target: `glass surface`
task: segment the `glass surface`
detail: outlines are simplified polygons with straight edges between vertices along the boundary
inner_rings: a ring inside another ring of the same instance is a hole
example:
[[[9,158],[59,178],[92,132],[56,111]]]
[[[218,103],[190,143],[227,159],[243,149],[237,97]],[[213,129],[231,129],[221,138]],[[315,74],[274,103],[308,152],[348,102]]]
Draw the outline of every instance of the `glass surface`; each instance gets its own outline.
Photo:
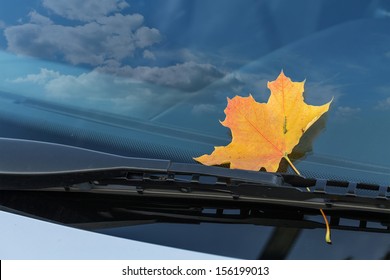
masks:
[[[184,1],[176,0],[134,1],[116,0],[38,0],[34,1],[2,0],[0,7],[0,136],[57,142],[131,156],[162,158],[193,163],[192,157],[212,152],[214,146],[225,145],[230,142],[230,131],[218,122],[226,117],[223,111],[227,104],[226,98],[237,95],[246,96],[251,93],[258,102],[266,102],[269,95],[266,82],[276,79],[281,70],[294,81],[305,81],[305,99],[308,104],[321,105],[333,99],[331,108],[314,133],[315,138],[305,158],[296,162],[296,166],[305,176],[349,180],[388,185],[390,180],[390,79],[390,2],[382,0],[341,1],[331,0],[302,0],[294,1],[272,0],[213,0]],[[354,255],[352,243],[349,250],[339,254],[333,252],[321,256],[332,258],[364,257],[381,258],[382,251],[368,255]],[[291,253],[291,258],[310,258],[305,254],[310,238],[304,237],[295,244],[300,249]],[[353,233],[358,243],[361,236],[377,241],[376,234]],[[316,233],[311,238],[319,239],[318,231],[303,231]],[[256,253],[244,255],[238,253],[240,257],[253,257]]]

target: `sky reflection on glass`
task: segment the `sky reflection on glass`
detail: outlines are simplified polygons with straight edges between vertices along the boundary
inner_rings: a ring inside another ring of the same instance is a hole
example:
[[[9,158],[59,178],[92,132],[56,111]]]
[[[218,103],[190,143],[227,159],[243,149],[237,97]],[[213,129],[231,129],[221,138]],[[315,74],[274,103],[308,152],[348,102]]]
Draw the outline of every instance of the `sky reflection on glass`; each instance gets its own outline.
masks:
[[[2,63],[0,89],[36,98],[123,115],[129,117],[163,123],[228,139],[230,134],[217,122],[224,119],[223,110],[226,105],[226,97],[251,94],[262,103],[268,99],[267,81],[274,80],[282,69],[295,81],[306,80],[306,99],[309,104],[322,104],[334,98],[326,128],[314,145],[314,151],[324,155],[335,154],[360,161],[368,161],[389,166],[390,151],[382,148],[389,142],[390,118],[390,84],[387,78],[390,68],[390,7],[382,0],[375,6],[366,1],[354,1],[350,9],[334,9],[337,1],[294,1],[294,3],[278,1],[247,1],[243,4],[237,1],[135,1],[113,0],[97,2],[89,0],[80,5],[78,1],[43,0],[16,6],[13,1],[3,1],[11,8],[0,11],[0,27],[3,31],[0,44],[3,51],[0,57]]]

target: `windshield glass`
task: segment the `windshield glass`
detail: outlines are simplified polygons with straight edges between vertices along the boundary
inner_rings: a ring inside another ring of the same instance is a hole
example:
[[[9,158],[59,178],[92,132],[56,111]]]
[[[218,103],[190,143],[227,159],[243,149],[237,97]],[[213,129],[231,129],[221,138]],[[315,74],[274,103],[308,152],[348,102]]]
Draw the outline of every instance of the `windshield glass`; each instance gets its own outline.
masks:
[[[113,0],[98,1],[94,0],[1,0],[0,16],[0,137],[25,139],[59,143],[125,156],[170,160],[175,162],[196,163],[193,158],[212,153],[214,146],[228,145],[232,139],[230,130],[222,125],[228,98],[251,95],[259,102],[266,102],[271,95],[266,82],[275,80],[282,71],[295,82],[305,81],[305,101],[312,105],[321,105],[333,100],[328,112],[304,134],[305,140],[294,153],[305,156],[293,162],[305,177],[344,180],[389,186],[390,174],[390,78],[390,2],[383,0],[299,0],[295,1],[273,0],[159,0],[147,1]],[[141,210],[128,205],[109,207],[105,196],[97,205],[96,215],[104,221],[121,221],[122,216],[129,219],[128,226],[109,226],[95,231],[132,239],[240,258],[370,258],[389,258],[389,223],[375,222],[373,227],[365,220],[341,219],[343,225],[362,226],[355,231],[344,231],[342,227],[333,231],[335,244],[330,246],[323,242],[324,228],[304,228],[283,219],[286,214],[272,208],[271,220],[279,223],[249,224],[155,222],[154,215],[131,220]],[[80,202],[81,222],[88,222],[83,196],[77,193],[71,203],[49,199],[42,203],[42,192],[36,192],[22,200],[20,191],[11,196],[1,195],[1,203],[26,211],[34,209],[44,217],[74,226],[73,211],[65,211],[76,202]],[[307,215],[298,209],[295,214],[301,218],[324,224],[319,212]],[[222,210],[201,206],[199,211],[206,215],[212,213],[218,216]],[[293,173],[286,163],[279,171]],[[166,210],[168,205],[156,205],[157,212]],[[241,214],[234,204],[230,210]],[[260,219],[265,212],[259,209]],[[369,226],[366,233],[360,229]]]
[[[2,119],[10,128],[1,135],[60,142],[83,146],[89,135],[96,134],[94,148],[104,150],[110,145],[109,141],[98,142],[97,138],[121,137],[121,143],[111,148],[110,152],[135,156],[145,156],[191,162],[193,157],[212,152],[214,146],[226,145],[231,139],[229,130],[221,125],[219,120],[223,120],[227,97],[252,95],[258,102],[265,102],[269,96],[267,81],[275,80],[282,69],[294,81],[305,81],[306,102],[315,106],[334,100],[306,159],[297,163],[297,167],[306,175],[388,184],[390,171],[390,149],[386,148],[390,138],[390,83],[387,77],[390,70],[390,4],[386,1],[349,1],[341,6],[338,1],[177,1],[128,1],[120,0],[98,1],[60,1],[56,0],[26,1],[4,0],[0,12],[0,71],[1,109]],[[16,132],[17,127],[27,123],[32,130],[28,135]],[[130,152],[124,148],[130,140],[143,148]],[[94,126],[90,124],[85,120],[93,120]]]
[[[268,99],[267,81],[274,80],[282,69],[295,81],[305,81],[306,102],[317,106],[334,99],[325,127],[314,144],[314,153],[320,155],[337,155],[349,160],[387,166],[390,150],[384,148],[389,141],[389,86],[387,76],[390,65],[389,8],[385,1],[354,1],[349,5],[340,6],[336,1],[247,1],[243,3],[236,1],[115,1],[83,1],[82,5],[77,1],[58,1],[44,0],[17,4],[13,1],[3,1],[0,13],[0,26],[3,31],[0,40],[1,81],[0,87],[3,92],[66,105],[70,108],[110,113],[124,117],[123,121],[133,119],[199,134],[199,141],[206,145],[202,151],[211,153],[209,145],[222,145],[229,141],[229,131],[217,121],[223,120],[227,97],[252,94],[257,101],[263,102]],[[208,141],[201,141],[201,135],[209,135]]]

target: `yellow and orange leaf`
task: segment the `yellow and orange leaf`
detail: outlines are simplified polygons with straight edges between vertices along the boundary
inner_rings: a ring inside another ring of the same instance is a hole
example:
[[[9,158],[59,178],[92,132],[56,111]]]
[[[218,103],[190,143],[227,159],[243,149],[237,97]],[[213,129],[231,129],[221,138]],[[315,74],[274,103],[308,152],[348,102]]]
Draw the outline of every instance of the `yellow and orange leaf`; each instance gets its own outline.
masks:
[[[270,172],[276,172],[278,168],[282,158],[284,158],[291,163],[288,156],[299,141],[304,132],[320,118],[324,113],[328,111],[331,101],[321,106],[316,106],[305,104],[303,96],[304,86],[304,82],[292,82],[290,78],[286,77],[282,71],[276,80],[268,83],[271,94],[267,103],[257,103],[251,95],[247,97],[236,96],[232,99],[228,99],[228,104],[225,110],[226,118],[221,124],[231,129],[232,137],[231,143],[226,146],[215,147],[215,149],[211,155],[203,155],[194,159],[203,164],[208,165],[217,165],[230,163],[230,168],[253,170],[257,171],[263,168]]]

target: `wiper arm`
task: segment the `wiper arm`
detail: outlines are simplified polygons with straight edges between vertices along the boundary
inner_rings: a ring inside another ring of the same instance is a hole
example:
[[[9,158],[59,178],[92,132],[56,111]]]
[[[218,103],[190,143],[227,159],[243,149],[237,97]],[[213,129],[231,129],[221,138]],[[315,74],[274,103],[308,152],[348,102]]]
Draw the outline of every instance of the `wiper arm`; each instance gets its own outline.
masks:
[[[248,182],[277,186],[282,185],[282,178],[274,174],[262,172],[254,172],[242,170],[228,170],[224,168],[203,166],[198,164],[173,163],[168,160],[126,157],[58,144],[16,139],[0,138],[0,153],[2,157],[0,164],[1,189],[42,188],[57,186],[64,186],[107,178],[123,178],[127,173],[152,174],[196,174],[203,176],[221,177]]]
[[[124,157],[83,149],[61,145],[22,140],[0,139],[0,151],[3,157],[0,166],[0,190],[7,191],[35,190],[71,193],[86,193],[100,195],[111,195],[139,199],[150,198],[175,204],[189,203],[200,206],[215,205],[224,208],[267,208],[294,209],[303,213],[312,213],[321,208],[331,214],[335,212],[350,216],[376,215],[380,221],[389,223],[390,205],[390,187],[384,186],[318,179],[309,179],[293,175],[250,171],[204,166],[197,164],[176,163],[165,160],[134,158]],[[310,188],[310,192],[305,189]]]
[[[147,195],[171,195],[177,197],[230,200],[245,202],[270,203],[280,205],[289,205],[315,209],[322,208],[369,211],[383,213],[390,213],[390,190],[389,186],[383,186],[317,179],[309,179],[293,175],[251,171],[205,166],[197,164],[176,163],[166,160],[124,157],[80,148],[56,144],[33,141],[0,138],[0,153],[2,157],[0,164],[0,189],[42,189],[64,187],[68,189],[100,192],[131,193]],[[311,192],[306,191],[307,187],[311,188]]]

